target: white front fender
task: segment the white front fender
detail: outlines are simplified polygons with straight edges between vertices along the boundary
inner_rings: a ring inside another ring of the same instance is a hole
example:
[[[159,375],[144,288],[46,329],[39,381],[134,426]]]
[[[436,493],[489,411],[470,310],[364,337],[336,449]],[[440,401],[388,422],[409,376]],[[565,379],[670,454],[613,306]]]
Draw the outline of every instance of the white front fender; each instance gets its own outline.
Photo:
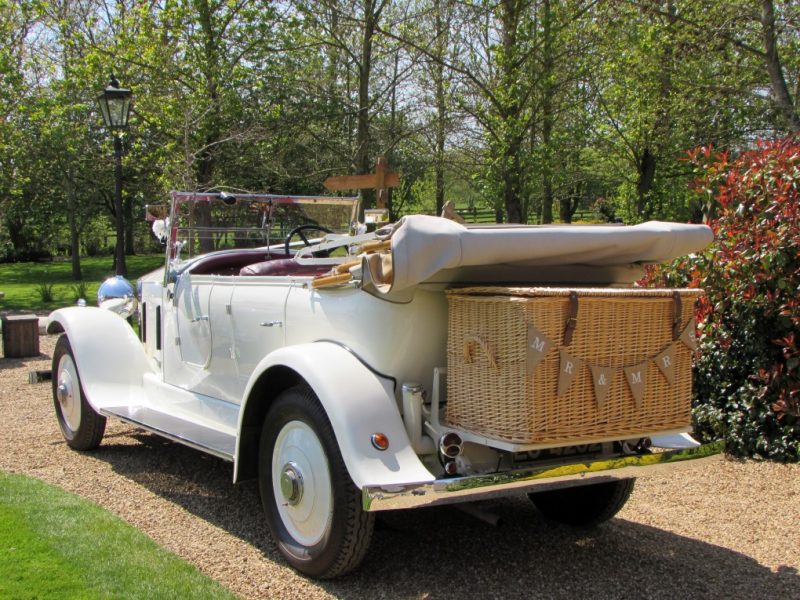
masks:
[[[54,311],[50,316],[47,329],[48,333],[65,332],[68,336],[86,399],[96,411],[109,406],[141,403],[144,374],[154,372],[148,360],[141,343],[128,323],[117,314],[95,307],[68,307]]]
[[[250,392],[263,373],[275,366],[287,367],[296,372],[314,391],[325,410],[333,428],[344,462],[356,487],[373,486],[388,487],[434,481],[435,477],[423,466],[411,446],[393,394],[391,382],[376,375],[345,348],[331,342],[317,342],[282,348],[271,353],[258,364],[249,382],[244,395],[245,401],[240,412],[238,431],[242,433],[243,417],[247,411],[246,404],[263,400]],[[377,432],[383,433],[389,438],[389,449],[378,451],[371,443],[371,435]],[[240,455],[242,435],[237,438],[237,459]]]

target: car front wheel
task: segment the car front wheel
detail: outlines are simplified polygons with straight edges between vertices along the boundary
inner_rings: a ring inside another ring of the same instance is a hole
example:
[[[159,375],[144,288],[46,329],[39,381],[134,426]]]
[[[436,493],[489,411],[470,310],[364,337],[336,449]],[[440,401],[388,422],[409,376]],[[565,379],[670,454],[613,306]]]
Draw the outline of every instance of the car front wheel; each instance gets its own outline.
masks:
[[[305,385],[284,391],[269,410],[263,426],[259,451],[259,485],[270,531],[284,557],[297,570],[312,577],[331,578],[345,574],[358,566],[366,553],[373,530],[374,516],[362,510],[360,492],[350,479],[328,418],[314,393]]]
[[[529,498],[544,516],[553,521],[577,527],[588,528],[596,526],[612,518],[625,505],[633,490],[635,479],[626,479],[621,480],[528,494]]]
[[[70,344],[66,335],[62,335],[56,343],[52,363],[52,386],[55,411],[62,434],[67,444],[72,448],[78,450],[92,450],[100,444],[105,430],[106,418],[98,414],[86,400]]]

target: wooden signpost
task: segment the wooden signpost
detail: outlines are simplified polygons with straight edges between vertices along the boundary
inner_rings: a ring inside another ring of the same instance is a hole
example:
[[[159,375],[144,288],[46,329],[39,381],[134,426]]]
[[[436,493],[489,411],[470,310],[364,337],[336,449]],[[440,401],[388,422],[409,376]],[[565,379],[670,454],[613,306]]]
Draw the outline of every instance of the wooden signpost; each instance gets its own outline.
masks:
[[[388,170],[388,165],[385,157],[379,155],[376,165],[375,173],[360,175],[351,175],[330,177],[326,179],[323,185],[328,191],[335,191],[356,189],[360,190],[365,189],[375,189],[377,193],[377,208],[386,208],[387,197],[389,188],[398,187],[400,182],[399,175],[396,173]]]

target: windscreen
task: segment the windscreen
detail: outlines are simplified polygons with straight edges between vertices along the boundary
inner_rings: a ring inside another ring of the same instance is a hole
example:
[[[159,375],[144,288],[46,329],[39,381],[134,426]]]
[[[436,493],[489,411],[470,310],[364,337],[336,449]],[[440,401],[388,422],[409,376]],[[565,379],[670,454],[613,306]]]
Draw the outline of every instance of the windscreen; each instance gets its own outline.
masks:
[[[263,247],[282,243],[290,231],[297,226],[308,224],[318,225],[338,234],[348,234],[357,216],[357,198],[312,197],[296,197],[257,195],[244,195],[196,194],[177,192],[172,196],[172,209],[169,225],[171,255],[182,259],[219,250]]]

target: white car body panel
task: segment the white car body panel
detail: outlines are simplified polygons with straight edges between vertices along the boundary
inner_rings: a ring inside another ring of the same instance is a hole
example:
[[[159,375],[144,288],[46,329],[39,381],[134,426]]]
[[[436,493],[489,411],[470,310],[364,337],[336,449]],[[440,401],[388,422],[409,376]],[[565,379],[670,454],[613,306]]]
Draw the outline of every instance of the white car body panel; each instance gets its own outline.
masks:
[[[396,404],[392,382],[373,374],[349,351],[333,343],[320,342],[287,346],[275,351],[261,361],[255,369],[255,374],[243,396],[250,402],[259,402],[249,394],[258,375],[275,366],[286,366],[298,373],[316,393],[329,418],[347,469],[356,486],[376,485],[384,487],[430,482],[436,479],[421,463],[411,446]],[[370,440],[372,434],[381,432],[389,438],[390,444],[388,450],[380,451],[373,447]]]
[[[157,374],[147,357],[141,343],[126,321],[114,313],[95,307],[68,307],[51,312],[47,332],[63,331],[68,335],[87,401],[98,411],[106,406],[122,403],[136,404],[144,401],[143,377],[147,374]]]

